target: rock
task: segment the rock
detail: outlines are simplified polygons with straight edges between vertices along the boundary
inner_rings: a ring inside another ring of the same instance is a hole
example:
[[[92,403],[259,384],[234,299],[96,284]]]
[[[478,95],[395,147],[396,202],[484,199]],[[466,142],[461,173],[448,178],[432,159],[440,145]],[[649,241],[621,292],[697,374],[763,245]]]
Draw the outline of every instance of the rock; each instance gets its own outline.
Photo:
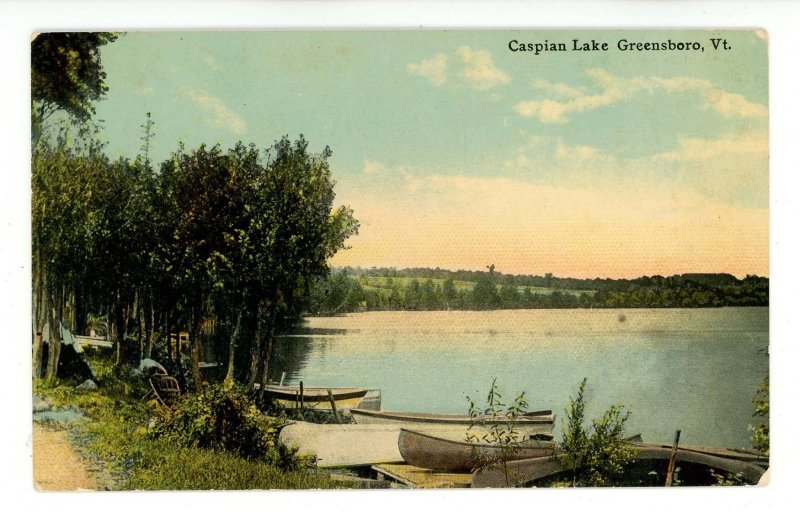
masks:
[[[45,398],[38,395],[33,395],[33,413],[37,413],[52,410],[52,402]]]
[[[85,420],[85,416],[78,410],[74,408],[62,408],[57,410],[50,410],[33,413],[33,420],[42,423],[53,423],[65,426],[69,426],[70,424]]]
[[[140,374],[146,377],[150,377],[155,373],[169,374],[168,373],[165,367],[156,361],[152,359],[145,358],[140,361],[140,365],[135,371]]]
[[[77,386],[76,387],[77,390],[86,391],[94,391],[98,388],[96,384],[93,380],[89,379],[87,379],[81,384]]]
[[[58,366],[57,376],[62,379],[73,378],[79,381],[84,381],[90,379],[94,380],[96,378],[91,369],[84,360],[82,356],[75,350],[75,345],[62,345]]]

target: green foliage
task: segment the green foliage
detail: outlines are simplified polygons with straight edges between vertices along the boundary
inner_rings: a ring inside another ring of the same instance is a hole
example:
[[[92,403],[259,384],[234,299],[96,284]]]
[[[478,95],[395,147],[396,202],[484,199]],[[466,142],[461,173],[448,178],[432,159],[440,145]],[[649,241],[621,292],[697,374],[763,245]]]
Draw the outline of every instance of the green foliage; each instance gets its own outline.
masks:
[[[511,403],[505,403],[497,385],[497,378],[494,376],[487,396],[485,404],[482,408],[477,406],[476,402],[468,396],[467,400],[469,404],[468,413],[471,419],[466,435],[466,441],[470,443],[486,443],[500,448],[499,458],[508,484],[508,475],[506,462],[511,454],[518,450],[523,439],[516,427],[518,418],[527,412],[528,404],[524,391],[519,393]],[[488,464],[499,462],[496,460],[488,460],[484,462]]]
[[[277,441],[277,433],[282,421],[278,419],[269,417],[262,413],[241,387],[230,382],[224,384],[207,386],[197,393],[185,395],[173,409],[161,409],[160,416],[151,433],[155,438],[161,438],[180,446],[205,448],[229,451],[246,458],[266,458],[277,465],[290,468],[296,467],[297,463],[291,453],[280,451]]]
[[[399,270],[392,268],[373,268],[367,269],[347,267],[333,271],[331,278],[323,278],[312,283],[310,312],[326,314],[365,310],[455,310],[543,308],[643,308],[747,306],[768,306],[768,279],[751,275],[741,280],[733,276],[706,274],[664,277],[657,276],[632,279],[581,279],[518,275],[504,275],[498,272],[452,271],[440,269],[416,268]],[[333,279],[337,288],[343,290],[360,287],[361,299],[327,304],[325,301]]]
[[[609,408],[600,419],[592,420],[591,428],[585,428],[585,394],[586,378],[579,385],[577,396],[571,400],[566,410],[566,422],[563,426],[563,437],[559,445],[567,456],[566,463],[567,469],[572,473],[572,486],[605,486],[614,485],[622,475],[626,466],[632,462],[636,455],[636,449],[624,442],[624,426],[630,415],[629,411],[624,411],[624,406],[614,405]]]
[[[100,54],[100,47],[117,40],[118,34],[97,32],[52,32],[37,35],[31,45],[31,87],[32,99],[42,105],[45,110],[57,108],[65,111],[78,120],[86,120],[95,112],[91,102],[98,100],[105,94],[107,87],[104,82],[106,75],[102,68]]]
[[[153,412],[151,405],[141,401],[139,392],[124,393],[124,383],[121,379],[118,384],[103,387],[96,392],[80,393],[71,387],[46,385],[41,381],[34,381],[34,392],[48,398],[57,406],[78,406],[93,420],[74,426],[84,448],[103,462],[114,481],[109,483],[114,490],[135,490],[284,489],[334,488],[348,487],[348,483],[334,482],[299,466],[303,461],[280,450],[267,457],[248,459],[229,451],[184,446],[166,437],[155,438],[146,426]],[[280,467],[280,460],[284,460],[284,468]]]
[[[770,442],[769,415],[769,377],[766,377],[759,386],[755,395],[752,400],[755,408],[753,416],[759,420],[755,426],[750,425],[751,435],[751,440],[753,447],[769,456]]]
[[[468,413],[471,419],[466,438],[468,442],[477,443],[482,442],[503,447],[514,447],[522,440],[519,433],[516,429],[517,419],[527,412],[528,403],[524,391],[518,394],[511,403],[506,404],[497,384],[497,378],[494,376],[483,407],[479,407],[473,398],[467,397],[469,405]]]
[[[742,486],[747,484],[740,473],[730,473],[724,472],[718,473],[712,469],[711,472],[712,477],[716,480],[716,485],[721,486]],[[674,480],[672,485],[675,485]]]

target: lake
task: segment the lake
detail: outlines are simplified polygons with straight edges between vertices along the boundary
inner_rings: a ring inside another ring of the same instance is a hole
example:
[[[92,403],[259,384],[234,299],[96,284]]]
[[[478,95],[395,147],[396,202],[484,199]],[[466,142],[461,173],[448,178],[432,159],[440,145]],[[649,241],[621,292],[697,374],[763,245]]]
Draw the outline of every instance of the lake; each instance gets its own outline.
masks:
[[[725,308],[717,309],[601,309],[403,312],[364,312],[335,317],[308,317],[294,333],[277,339],[271,377],[278,381],[281,371],[287,371],[287,384],[302,381],[308,386],[356,386],[382,389],[382,409],[403,411],[467,413],[469,395],[483,404],[493,377],[508,400],[524,389],[531,409],[552,409],[556,414],[557,436],[569,398],[575,395],[580,379],[587,377],[587,418],[599,417],[610,404],[622,403],[632,412],[626,432],[642,434],[645,440],[671,442],[676,429],[682,429],[681,443],[733,447],[750,447],[748,425],[753,422],[751,398],[768,371],[769,312],[767,308]]]

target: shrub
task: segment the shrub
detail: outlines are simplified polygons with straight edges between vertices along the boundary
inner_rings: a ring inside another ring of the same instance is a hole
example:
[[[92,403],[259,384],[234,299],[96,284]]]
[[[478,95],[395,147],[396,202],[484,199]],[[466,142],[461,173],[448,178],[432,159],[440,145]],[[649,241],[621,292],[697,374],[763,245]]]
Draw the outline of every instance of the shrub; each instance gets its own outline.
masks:
[[[758,425],[750,426],[751,433],[751,442],[754,448],[769,456],[769,446],[770,442],[769,437],[769,377],[766,377],[759,386],[756,394],[752,400],[755,407],[753,416],[759,419]]]
[[[242,388],[232,382],[204,387],[198,394],[184,395],[173,409],[161,409],[156,424],[151,430],[151,436],[158,438],[164,438],[181,446],[217,449],[233,452],[245,458],[265,458],[276,465],[287,468],[295,467],[299,465],[294,456],[294,452],[277,445],[277,434],[281,421],[270,417],[261,412]]]
[[[603,486],[614,485],[622,475],[626,466],[633,461],[637,453],[636,449],[624,442],[624,425],[631,414],[620,405],[614,405],[607,410],[602,418],[593,420],[591,428],[584,427],[585,411],[585,401],[584,394],[586,382],[585,377],[579,386],[576,398],[570,400],[566,413],[566,423],[563,427],[563,440],[558,444],[567,456],[566,460],[567,468],[572,472],[572,486]]]
[[[479,408],[473,399],[468,396],[469,409],[468,411],[471,421],[466,434],[466,442],[477,444],[482,442],[498,447],[500,450],[499,459],[508,486],[509,482],[507,461],[513,453],[519,450],[522,437],[516,428],[517,419],[527,412],[528,403],[524,391],[518,394],[514,401],[509,404],[505,403],[496,383],[496,376],[492,381],[484,408]],[[493,464],[499,462],[496,460],[484,460],[485,464]],[[472,429],[478,429],[477,433]]]

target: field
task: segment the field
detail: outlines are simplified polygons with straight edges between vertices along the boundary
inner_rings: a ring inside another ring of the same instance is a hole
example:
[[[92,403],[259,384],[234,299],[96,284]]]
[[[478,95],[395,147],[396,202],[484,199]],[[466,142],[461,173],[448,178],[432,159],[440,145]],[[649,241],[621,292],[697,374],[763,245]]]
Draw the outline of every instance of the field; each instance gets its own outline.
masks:
[[[440,288],[443,287],[446,280],[441,278],[434,278],[430,279],[405,277],[387,277],[365,276],[361,275],[357,277],[359,283],[365,292],[373,291],[381,293],[385,298],[390,295],[392,288],[407,288],[411,282],[416,279],[421,285],[429,280],[436,286]],[[557,291],[577,297],[583,294],[592,296],[597,292],[594,290],[570,290],[554,288],[527,286],[517,286],[518,293],[524,293],[527,288],[533,295],[549,295]],[[477,282],[471,281],[454,280],[454,287],[458,293],[472,292]],[[496,288],[500,289],[501,285],[498,284]]]

